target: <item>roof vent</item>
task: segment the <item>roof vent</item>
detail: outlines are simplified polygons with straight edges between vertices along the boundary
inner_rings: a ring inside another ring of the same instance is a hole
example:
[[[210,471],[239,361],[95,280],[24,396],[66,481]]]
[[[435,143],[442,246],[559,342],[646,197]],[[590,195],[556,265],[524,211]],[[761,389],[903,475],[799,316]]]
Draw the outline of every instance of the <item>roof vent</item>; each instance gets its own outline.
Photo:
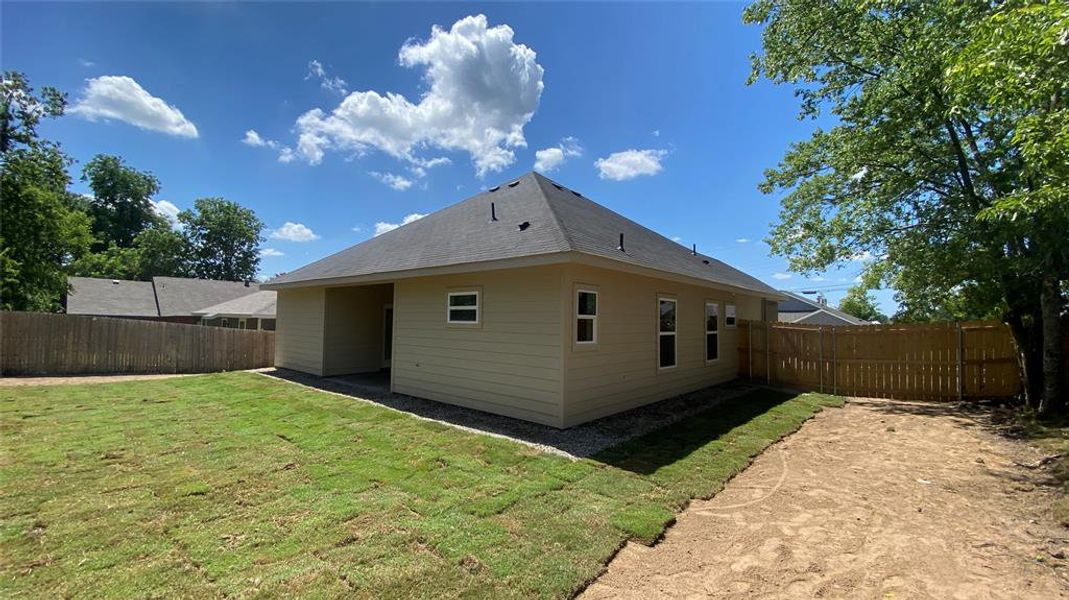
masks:
[[[250,282],[249,280],[245,280],[244,283],[244,287],[248,287],[250,286]]]
[[[708,259],[703,259],[702,262],[707,265],[711,263],[710,262]]]
[[[498,220],[496,216],[496,210],[495,203],[493,202],[492,201],[490,206],[491,210],[490,222],[495,222]]]
[[[520,231],[524,231],[528,229],[530,225],[529,221],[524,221],[518,225],[518,230]]]
[[[692,255],[697,255],[696,248],[696,244],[693,244],[692,247]]]
[[[120,283],[120,280],[114,279],[112,280],[112,284],[117,285]]]
[[[500,188],[500,186],[495,186],[491,188],[488,191],[492,193],[498,191]]]
[[[508,184],[508,187],[513,188],[511,187],[516,187],[520,182],[520,180],[516,180]]]
[[[624,245],[624,234],[621,232],[619,235],[619,244],[617,248],[617,250],[622,251],[626,251]]]
[[[575,196],[582,197],[582,194],[574,190],[571,190],[571,191]]]
[[[554,183],[553,182],[553,186],[557,189],[562,191],[565,189],[560,184]]]

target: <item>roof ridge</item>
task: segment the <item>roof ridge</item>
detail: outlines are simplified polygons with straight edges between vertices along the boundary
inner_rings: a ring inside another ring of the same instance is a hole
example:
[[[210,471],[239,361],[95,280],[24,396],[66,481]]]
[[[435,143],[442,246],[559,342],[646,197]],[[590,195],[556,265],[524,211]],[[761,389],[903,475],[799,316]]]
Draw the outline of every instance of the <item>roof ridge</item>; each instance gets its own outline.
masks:
[[[554,221],[556,227],[564,241],[566,251],[578,251],[567,229],[562,222],[554,204],[550,199],[549,194],[545,188],[543,183],[555,183],[536,171],[530,171],[537,186],[542,199]]]
[[[162,312],[160,308],[159,301],[159,297],[158,293],[156,289],[156,285],[155,281],[157,276],[154,276],[150,282],[152,286],[153,292],[153,297],[156,307],[157,316],[162,316]]]

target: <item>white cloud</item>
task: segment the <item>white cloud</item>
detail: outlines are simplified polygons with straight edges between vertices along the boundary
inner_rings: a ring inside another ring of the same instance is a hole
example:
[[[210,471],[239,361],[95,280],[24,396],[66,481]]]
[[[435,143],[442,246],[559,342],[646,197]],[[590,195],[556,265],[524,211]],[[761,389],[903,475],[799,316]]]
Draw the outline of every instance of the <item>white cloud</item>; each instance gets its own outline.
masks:
[[[743,237],[741,238],[737,238],[735,241],[740,244],[745,244],[750,242],[751,240],[748,238]]]
[[[674,236],[670,238],[673,241],[677,243],[681,243],[682,242],[682,238],[679,236]]]
[[[320,238],[311,229],[301,223],[285,222],[282,226],[270,233],[270,238],[297,242],[306,242],[315,240]]]
[[[377,222],[374,227],[374,235],[378,236],[398,228],[400,226],[409,224],[426,216],[427,214],[413,213],[404,217],[400,223]]]
[[[859,181],[865,177],[868,172],[868,166],[864,166],[848,178],[848,179],[852,181]]]
[[[876,258],[869,250],[865,250],[852,256],[847,260],[858,262],[868,262],[873,260]]]
[[[95,62],[91,60],[83,58],[79,58],[78,63],[82,66],[88,68],[95,66]]]
[[[654,130],[651,132],[654,137],[659,137],[661,134],[660,130]]]
[[[792,278],[792,275],[787,273],[777,272],[772,275],[773,279],[780,280],[787,280]]]
[[[815,276],[809,278],[808,277],[809,281],[816,282],[821,282],[826,281],[826,278],[822,276]]]
[[[395,190],[402,191],[409,189],[413,185],[413,181],[402,176],[391,173],[384,173],[373,171],[369,172],[369,174],[379,181]]]
[[[259,253],[261,257],[277,257],[284,256],[284,253],[276,249],[272,248],[262,248]]]
[[[104,76],[89,79],[80,99],[72,106],[69,112],[89,120],[108,119],[122,121],[147,130],[157,131],[181,137],[197,138],[199,134],[196,126],[185,117],[179,109],[150,94],[133,79],[126,76]]]
[[[154,213],[164,218],[174,227],[178,222],[177,216],[180,210],[176,205],[171,202],[166,200],[154,201],[150,200],[151,206]]]
[[[315,78],[319,80],[322,88],[340,95],[344,95],[348,93],[347,86],[347,82],[343,79],[337,76],[333,77],[329,76],[320,62],[314,59],[308,63],[308,71],[305,80]]]
[[[355,226],[351,228],[353,232],[359,233],[363,232],[363,227],[359,226]]]
[[[448,31],[435,25],[428,40],[406,42],[399,51],[399,63],[407,68],[423,67],[428,88],[416,103],[395,92],[354,91],[329,113],[317,108],[305,113],[296,120],[297,140],[295,152],[312,165],[319,163],[328,151],[363,152],[374,148],[414,164],[418,161],[413,151],[426,147],[469,152],[478,176],[504,169],[515,161],[514,148],[526,146],[523,128],[536,111],[543,88],[543,69],[536,61],[536,52],[513,41],[514,31],[507,25],[489,27],[484,14],[460,19]]]
[[[254,147],[267,147],[273,149],[279,149],[279,143],[274,140],[264,138],[257,132],[251,129],[246,131],[243,139],[241,140],[243,144]]]
[[[535,153],[536,161],[534,165],[534,170],[542,172],[551,172],[565,162],[566,158],[582,156],[583,150],[578,141],[577,138],[569,136],[562,139],[558,146],[539,150]]]
[[[278,161],[284,163],[289,163],[293,161],[297,158],[296,154],[291,147],[284,147],[280,149],[278,157]]]
[[[614,153],[607,157],[596,160],[594,165],[599,169],[599,178],[620,181],[627,180],[644,175],[655,175],[662,170],[661,160],[667,155],[667,151],[663,150],[647,149],[642,150],[630,149],[625,151]]]

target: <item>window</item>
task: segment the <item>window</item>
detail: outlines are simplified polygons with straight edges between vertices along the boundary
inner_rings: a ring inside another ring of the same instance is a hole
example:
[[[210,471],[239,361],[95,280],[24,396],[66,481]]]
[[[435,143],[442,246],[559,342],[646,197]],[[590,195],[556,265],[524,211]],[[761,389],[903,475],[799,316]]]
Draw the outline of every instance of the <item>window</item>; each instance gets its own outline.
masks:
[[[733,304],[725,304],[725,326],[728,328],[735,328],[736,324],[736,306]]]
[[[676,367],[676,329],[677,301],[672,299],[659,298],[658,350],[658,364],[660,369]]]
[[[705,327],[706,363],[717,361],[719,355],[718,326],[719,308],[719,303],[706,303],[705,308]]]
[[[479,293],[476,291],[466,291],[462,292],[452,292],[448,293],[448,310],[447,323],[474,324],[479,322]]]
[[[576,343],[585,344],[592,344],[596,343],[597,318],[597,292],[585,290],[577,290],[576,317]]]

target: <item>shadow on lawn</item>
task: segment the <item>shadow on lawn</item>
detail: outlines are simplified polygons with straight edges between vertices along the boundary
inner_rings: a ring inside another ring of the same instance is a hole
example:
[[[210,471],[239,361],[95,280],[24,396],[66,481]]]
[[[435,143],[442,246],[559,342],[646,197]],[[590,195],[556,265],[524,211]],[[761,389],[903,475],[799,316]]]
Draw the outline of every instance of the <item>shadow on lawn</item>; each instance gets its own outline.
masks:
[[[693,452],[783,403],[796,397],[798,393],[769,389],[764,389],[757,393],[748,394],[744,401],[726,402],[713,410],[706,410],[672,426],[657,430],[605,450],[592,457],[596,460],[626,470],[644,475],[648,475],[689,456]]]
[[[505,437],[565,456],[602,460],[602,454],[621,463],[630,462],[644,469],[686,456],[695,448],[794,395],[777,392],[761,393],[766,398],[777,397],[776,402],[744,403],[727,402],[718,410],[708,410],[730,399],[757,388],[749,383],[737,381],[712,387],[565,429],[561,429],[447,404],[391,393],[383,376],[318,377],[284,369],[276,369],[261,372],[268,376],[367,401],[424,418],[483,433]],[[628,445],[630,458],[626,461],[616,452],[605,454],[606,450],[636,439],[642,440],[639,446]]]

